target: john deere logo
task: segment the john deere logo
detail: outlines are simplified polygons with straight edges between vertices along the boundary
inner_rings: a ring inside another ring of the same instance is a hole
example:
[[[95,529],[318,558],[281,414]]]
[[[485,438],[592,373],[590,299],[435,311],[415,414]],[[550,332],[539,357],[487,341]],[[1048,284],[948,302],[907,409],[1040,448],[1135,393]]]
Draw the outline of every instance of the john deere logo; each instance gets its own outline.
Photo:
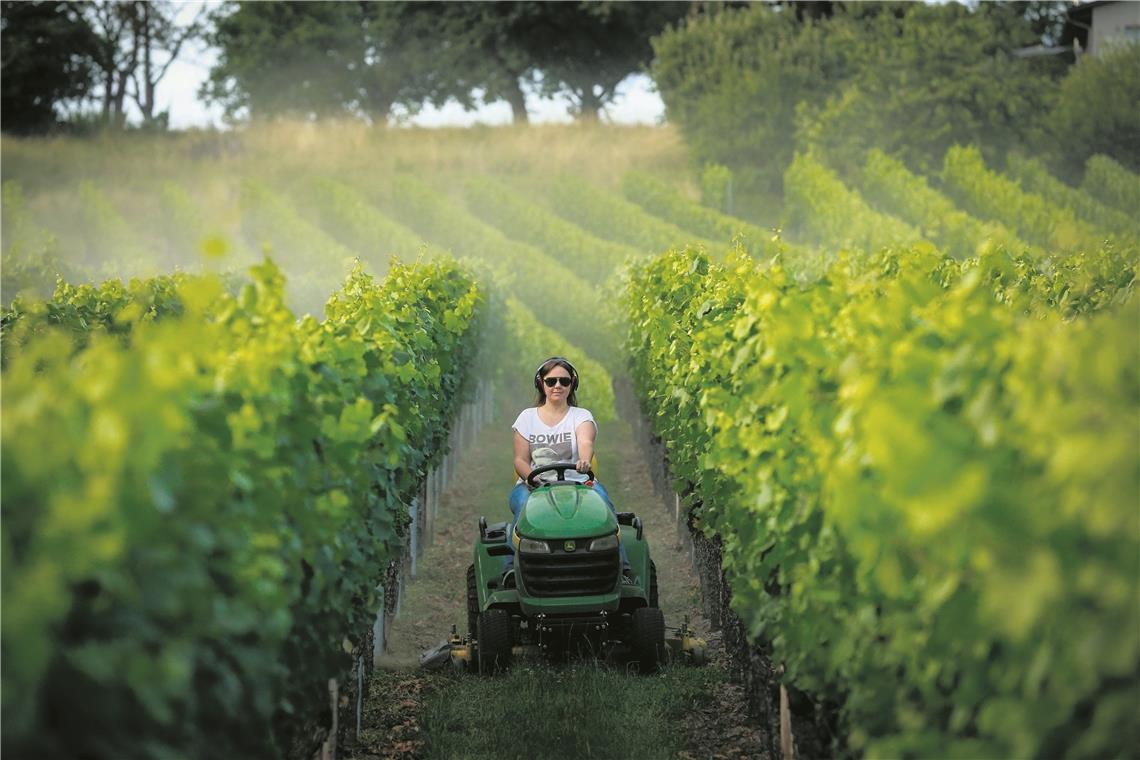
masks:
[[[576,545],[574,541],[566,541],[564,544],[564,548],[566,552],[574,552],[576,548]]]

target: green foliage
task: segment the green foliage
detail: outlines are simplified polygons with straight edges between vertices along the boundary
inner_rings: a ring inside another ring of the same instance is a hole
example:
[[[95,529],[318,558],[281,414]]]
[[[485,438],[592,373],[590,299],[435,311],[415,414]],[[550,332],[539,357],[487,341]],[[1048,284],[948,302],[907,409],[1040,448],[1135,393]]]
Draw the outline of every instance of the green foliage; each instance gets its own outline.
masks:
[[[1090,157],[1086,163],[1086,169],[1081,186],[1082,190],[1127,214],[1135,214],[1140,205],[1140,175],[1130,171],[1106,155],[1095,155]]]
[[[483,104],[505,99],[511,107],[515,123],[527,123],[528,117],[521,82],[533,72],[536,61],[528,49],[531,27],[541,13],[537,3],[515,2],[511,3],[444,3],[425,6],[431,28],[422,30],[417,42],[431,50],[432,61],[428,64],[432,86],[429,99],[439,107],[452,98],[466,108],[473,108],[480,100]]]
[[[619,84],[630,75],[644,70],[654,56],[650,38],[689,12],[689,4],[682,2],[625,3],[538,3],[530,3],[530,23],[516,31],[522,34],[522,46],[541,72],[540,85],[544,95],[562,94],[571,101],[573,113],[582,118],[597,119],[599,110],[614,99]]]
[[[296,320],[284,305],[283,278],[270,262],[253,269],[251,283],[231,297],[216,277],[171,279],[124,294],[114,286],[61,292],[51,304],[32,305],[15,330],[40,328],[57,313],[66,329],[104,293],[110,298],[79,347],[67,329],[44,330],[8,358],[3,377],[3,688],[4,750],[20,756],[245,757],[285,755],[306,722],[327,711],[327,679],[347,671],[346,644],[358,646],[376,612],[375,588],[402,545],[407,510],[427,467],[441,456],[476,343],[481,296],[467,274],[447,262],[412,267],[395,266],[381,284],[356,269],[327,304],[327,321]],[[170,293],[182,309],[154,320],[132,294]]]
[[[860,249],[868,252],[889,246],[902,246],[918,242],[923,238],[918,231],[898,218],[876,212],[855,191],[844,186],[837,176],[810,154],[799,154],[785,172],[785,210],[788,226],[794,231],[819,242],[831,249]]]
[[[642,172],[631,171],[622,178],[622,190],[625,197],[661,219],[668,220],[689,232],[713,240],[725,241],[739,239],[744,248],[753,256],[759,258],[769,258],[786,253],[790,246],[779,238],[779,234],[756,226],[747,222],[693,202],[664,181]]]
[[[626,245],[599,238],[568,222],[500,182],[487,177],[468,179],[464,184],[464,197],[468,208],[485,222],[498,228],[503,234],[534,246],[554,259],[562,261],[573,267],[580,277],[594,284],[605,283],[622,263],[640,255],[636,249]]]
[[[1070,187],[1051,175],[1041,161],[1012,152],[1006,159],[1007,172],[1019,182],[1024,189],[1040,195],[1047,201],[1059,207],[1069,209],[1081,220],[1116,235],[1135,240],[1140,229],[1140,222],[1126,214],[1105,205],[1084,191]]]
[[[241,222],[244,236],[250,245],[280,261],[283,269],[295,282],[289,289],[290,300],[300,311],[319,314],[321,306],[358,259],[358,254],[340,243],[320,228],[304,219],[286,199],[258,180],[244,179],[240,188]]]
[[[218,15],[209,41],[220,51],[203,94],[224,106],[232,118],[246,108],[253,119],[287,114],[300,117],[363,116],[385,124],[392,104],[399,102],[413,108],[429,91],[424,68],[432,52],[417,39],[426,29],[427,15],[409,3],[339,3],[299,2],[235,4]]]
[[[149,276],[156,272],[157,258],[119,211],[103,190],[94,182],[86,180],[80,183],[78,190],[80,243],[84,252],[82,261],[93,269],[107,274],[120,273],[132,276]]]
[[[868,147],[880,147],[927,171],[937,166],[946,149],[956,142],[979,142],[1000,151],[1040,139],[1054,79],[1062,73],[1053,60],[1015,58],[1013,52],[1040,39],[1015,5],[982,3],[970,10],[958,4],[846,4],[817,15],[801,11],[807,6],[756,4],[739,9],[690,16],[685,23],[657,37],[653,72],[670,120],[679,125],[698,162],[723,163],[733,171],[742,191],[779,192],[782,168],[791,163],[796,150],[819,149],[833,167],[845,170],[859,165]]]
[[[1140,484],[1140,375],[1140,304],[1135,293],[1136,253],[1110,250],[1043,263],[995,249],[960,263],[921,247],[839,259],[812,287],[797,286],[778,265],[764,270],[738,256],[721,268],[694,251],[672,252],[635,269],[625,298],[634,383],[703,530],[720,536],[735,609],[755,640],[771,648],[791,684],[842,703],[846,747],[869,756],[1121,756],[1140,740],[1129,705],[1140,697],[1140,609],[1136,605],[1135,559],[1140,543],[1135,497]]]
[[[277,114],[366,117],[384,124],[394,104],[414,113],[427,99],[439,105],[453,98],[467,108],[477,101],[508,100],[518,121],[526,121],[525,98],[520,84],[528,78],[546,94],[562,93],[572,102],[575,113],[596,120],[599,109],[613,100],[619,83],[648,64],[652,54],[649,39],[666,25],[687,13],[688,5],[678,2],[599,5],[576,3],[521,2],[504,4],[339,3],[235,4],[229,13],[219,14],[211,41],[220,49],[219,61],[211,71],[207,92],[234,116],[247,106],[255,119]]]
[[[851,75],[846,34],[831,35],[822,24],[798,22],[792,13],[778,12],[758,4],[742,10],[696,15],[654,39],[653,77],[665,103],[668,119],[679,126],[696,158],[702,162],[714,162],[730,167],[743,189],[779,191],[782,168],[791,162],[794,150],[795,110],[800,101],[822,102],[837,84]]]
[[[731,215],[734,211],[732,207],[733,198],[732,193],[733,174],[729,168],[721,164],[706,162],[700,174],[700,182],[701,204],[709,208]]]
[[[16,296],[22,293],[43,297],[50,293],[57,278],[77,275],[75,268],[64,264],[58,254],[58,241],[54,235],[37,225],[27,209],[22,189],[18,182],[10,180],[3,183],[2,196],[2,230],[3,240],[2,277],[0,299],[6,307]]]
[[[230,271],[254,264],[255,256],[239,241],[232,240],[223,227],[209,217],[207,213],[191,193],[176,182],[163,182],[159,195],[162,224],[162,235],[167,247],[167,259],[183,266],[189,266],[203,261],[224,266]]]
[[[5,134],[42,134],[58,126],[65,102],[85,96],[94,85],[93,57],[96,53],[98,42],[90,27],[83,21],[80,4],[53,1],[32,3],[7,0],[1,4],[0,45],[3,49],[2,64],[3,76],[0,80],[0,110],[3,114],[2,128]]]
[[[132,331],[139,324],[181,315],[184,311],[180,290],[197,281],[185,274],[142,279],[134,278],[126,285],[118,280],[108,280],[98,285],[88,284],[72,285],[60,279],[49,301],[19,297],[3,313],[4,340],[2,346],[3,366],[7,366],[11,355],[20,351],[25,344],[42,339],[45,333],[65,333],[70,336],[75,352],[86,347],[94,334],[117,336],[125,346]]]
[[[411,261],[428,247],[422,238],[410,229],[388,218],[359,193],[346,184],[327,178],[309,180],[304,189],[305,199],[298,197],[298,207],[312,208],[317,222],[322,229],[348,247],[365,255],[375,271],[385,271],[389,258],[394,256],[404,261]],[[434,249],[433,254],[443,253]]]
[[[1140,172],[1140,124],[1136,116],[1136,103],[1140,101],[1140,43],[1122,43],[1096,56],[1083,56],[1061,83],[1059,96],[1049,119],[1061,146],[1058,154],[1075,176],[1087,159],[1098,154],[1110,157],[1132,172]],[[1122,210],[1134,213],[1137,207]]]
[[[86,246],[77,190],[86,178],[110,200],[154,265],[144,273],[168,273],[178,266],[189,271],[240,270],[263,257],[262,242],[273,241],[273,228],[290,224],[288,218],[249,241],[243,232],[242,181],[249,178],[288,202],[288,209],[358,255],[376,273],[384,271],[390,251],[413,258],[424,241],[422,232],[413,232],[419,242],[413,247],[382,245],[383,238],[363,241],[361,250],[346,236],[355,223],[335,216],[340,209],[322,211],[312,182],[325,177],[348,186],[388,221],[408,227],[409,221],[376,201],[388,176],[411,171],[455,200],[466,178],[486,173],[491,166],[511,168],[511,188],[528,192],[535,201],[544,182],[570,164],[598,177],[613,175],[615,180],[628,164],[680,168],[685,165],[684,150],[670,129],[567,125],[542,126],[529,130],[395,130],[383,135],[355,123],[304,124],[277,122],[237,131],[159,136],[134,134],[83,141],[70,138],[48,141],[4,137],[3,153],[4,180],[20,182],[30,219],[57,237],[60,260],[74,268],[83,267]],[[290,301],[296,310],[316,313],[343,273],[338,262],[326,260],[322,248],[294,251],[293,235],[274,243],[273,255],[286,271],[290,294],[314,277],[327,280],[306,302]],[[96,260],[89,275],[67,275],[69,281],[137,276],[139,272],[115,267],[122,248],[111,251],[111,261]],[[55,275],[46,280],[41,295],[50,295]],[[4,242],[9,242],[13,227],[4,225]],[[361,218],[360,235],[372,227]]]
[[[419,11],[427,20],[414,41],[430,51],[430,59],[420,66],[431,86],[430,99],[439,106],[452,97],[466,108],[478,101],[507,100],[517,123],[528,121],[522,84],[527,81],[543,95],[561,95],[571,102],[571,112],[581,118],[597,120],[599,111],[615,99],[617,86],[631,74],[641,72],[653,56],[649,39],[669,23],[689,12],[688,4],[677,2],[606,4],[529,2],[429,4]],[[416,4],[407,2],[403,16],[416,16]]]
[[[999,223],[981,221],[957,208],[949,198],[931,187],[923,177],[911,173],[901,161],[890,157],[876,148],[868,153],[862,174],[862,191],[867,198],[879,208],[917,226],[923,235],[935,242],[946,252],[961,259],[976,255],[992,245],[1002,246],[1011,252],[1038,255],[1043,253],[1020,240]]]
[[[567,173],[557,178],[548,187],[547,204],[560,216],[602,238],[619,241],[646,253],[655,253],[689,244],[701,245],[710,251],[720,250],[727,242],[727,238],[720,243],[695,237],[676,225],[653,216],[634,203]]]
[[[530,308],[541,323],[559,332],[571,336],[585,350],[608,366],[616,366],[616,341],[604,318],[604,308],[597,289],[584,281],[576,272],[577,262],[562,263],[530,245],[511,240],[499,231],[449,201],[423,183],[409,177],[397,177],[391,183],[384,208],[432,242],[452,249],[458,255],[477,260],[479,265]]]
[[[977,148],[956,146],[945,155],[942,179],[948,190],[964,209],[983,218],[996,219],[1032,242],[1047,248],[1064,251],[1079,249],[1093,250],[1100,246],[1102,239],[1094,229],[1077,219],[1071,210],[1054,205],[1038,195],[1025,191],[1014,181],[988,168]]]
[[[850,80],[831,94],[823,104],[805,101],[798,115],[800,148],[813,148],[826,157],[830,165],[844,172],[857,168],[868,150],[877,147],[927,174],[936,172],[947,150],[957,143],[983,146],[988,155],[1001,156],[1013,148],[1044,143],[1046,132],[1043,126],[1057,78],[1063,73],[1063,65],[1051,58],[1022,58],[1015,55],[1017,49],[1041,41],[1012,4],[981,3],[972,8],[957,3],[933,4],[915,3],[850,21],[856,28],[855,71]]]

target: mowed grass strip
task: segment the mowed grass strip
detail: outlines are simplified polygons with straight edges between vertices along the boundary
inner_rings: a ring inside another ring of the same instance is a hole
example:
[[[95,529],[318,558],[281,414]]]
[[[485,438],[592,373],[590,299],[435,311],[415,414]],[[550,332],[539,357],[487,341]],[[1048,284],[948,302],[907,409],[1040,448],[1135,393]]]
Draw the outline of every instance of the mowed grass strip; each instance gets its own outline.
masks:
[[[718,667],[692,668],[681,665],[671,666],[658,675],[644,676],[589,662],[578,662],[562,667],[538,663],[518,663],[509,673],[494,677],[455,674],[425,698],[422,727],[427,739],[425,755],[430,758],[674,758],[685,746],[685,722],[688,715],[708,703],[717,687],[728,678]]]

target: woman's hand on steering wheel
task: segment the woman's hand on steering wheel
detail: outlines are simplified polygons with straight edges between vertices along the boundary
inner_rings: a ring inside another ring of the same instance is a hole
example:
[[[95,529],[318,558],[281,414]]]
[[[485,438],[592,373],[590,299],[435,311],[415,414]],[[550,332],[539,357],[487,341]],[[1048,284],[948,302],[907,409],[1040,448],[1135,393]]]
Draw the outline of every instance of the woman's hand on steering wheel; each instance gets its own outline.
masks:
[[[565,479],[565,472],[572,470],[577,470],[582,466],[583,462],[564,461],[540,466],[533,469],[527,476],[525,480],[532,490],[543,485],[537,481],[537,477],[547,472],[556,472],[557,480],[550,485],[569,485],[574,483]],[[586,461],[585,473],[591,481],[595,476]]]

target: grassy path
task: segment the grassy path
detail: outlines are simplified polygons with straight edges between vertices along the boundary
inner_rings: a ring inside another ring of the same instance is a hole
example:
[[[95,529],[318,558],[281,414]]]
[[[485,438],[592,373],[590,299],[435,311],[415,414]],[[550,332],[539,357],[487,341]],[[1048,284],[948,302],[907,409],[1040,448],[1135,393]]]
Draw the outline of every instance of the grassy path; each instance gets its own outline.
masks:
[[[716,656],[718,652],[713,639],[713,664],[699,669],[676,664],[653,676],[637,676],[583,660],[559,667],[532,661],[518,662],[508,674],[494,678],[449,673],[426,673],[418,669],[418,654],[444,639],[454,624],[461,633],[466,626],[464,577],[479,514],[498,521],[509,516],[506,499],[513,480],[510,467],[511,433],[509,425],[517,410],[504,410],[482,431],[477,445],[461,455],[455,476],[443,495],[435,539],[420,561],[418,578],[406,589],[399,617],[389,633],[389,650],[375,678],[366,713],[366,730],[356,757],[618,758],[703,758],[763,755],[750,750],[739,696]],[[688,552],[676,535],[671,515],[654,494],[648,466],[628,424],[619,420],[602,424],[599,437],[599,478],[605,481],[619,509],[636,512],[643,519],[658,569],[661,606],[669,626],[679,625],[687,614],[701,636],[709,633],[700,612],[699,586],[691,569]],[[726,733],[736,736],[731,748],[718,749]]]

